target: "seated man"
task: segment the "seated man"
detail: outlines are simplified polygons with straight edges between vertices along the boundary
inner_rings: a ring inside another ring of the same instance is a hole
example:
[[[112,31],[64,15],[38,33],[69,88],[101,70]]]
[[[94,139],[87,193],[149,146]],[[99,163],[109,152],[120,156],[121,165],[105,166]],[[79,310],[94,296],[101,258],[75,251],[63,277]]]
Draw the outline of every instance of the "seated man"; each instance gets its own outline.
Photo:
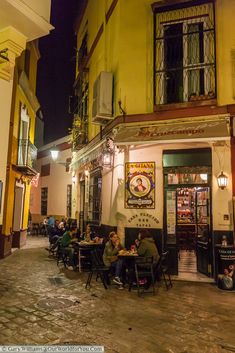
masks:
[[[115,270],[115,277],[113,280],[113,282],[121,286],[123,284],[120,279],[120,276],[122,271],[123,263],[122,259],[118,259],[118,252],[123,249],[123,247],[120,243],[120,240],[118,236],[115,232],[111,232],[109,235],[109,241],[106,243],[103,255],[103,259],[105,266],[109,267],[113,267]]]
[[[56,243],[59,238],[60,237],[64,234],[63,230],[59,229],[58,224],[59,226],[59,222],[60,221],[56,220],[54,226],[51,226],[49,230],[48,237],[49,235],[49,242],[51,245]]]
[[[77,259],[75,255],[75,250],[73,246],[73,242],[78,240],[75,237],[77,231],[77,227],[73,226],[71,226],[70,229],[65,232],[62,237],[60,241],[60,246],[64,254],[69,257],[69,265],[68,269],[71,270],[75,269],[77,264]]]

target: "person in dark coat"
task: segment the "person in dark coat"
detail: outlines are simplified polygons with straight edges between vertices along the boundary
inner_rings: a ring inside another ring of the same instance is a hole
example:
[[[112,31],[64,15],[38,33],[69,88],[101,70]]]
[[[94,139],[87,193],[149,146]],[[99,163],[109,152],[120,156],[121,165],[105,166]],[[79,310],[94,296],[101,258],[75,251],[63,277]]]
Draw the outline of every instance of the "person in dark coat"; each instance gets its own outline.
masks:
[[[137,247],[137,252],[139,256],[148,257],[153,257],[153,260],[154,264],[157,264],[160,258],[159,253],[153,238],[147,229],[143,229],[139,231],[138,238],[135,242]]]

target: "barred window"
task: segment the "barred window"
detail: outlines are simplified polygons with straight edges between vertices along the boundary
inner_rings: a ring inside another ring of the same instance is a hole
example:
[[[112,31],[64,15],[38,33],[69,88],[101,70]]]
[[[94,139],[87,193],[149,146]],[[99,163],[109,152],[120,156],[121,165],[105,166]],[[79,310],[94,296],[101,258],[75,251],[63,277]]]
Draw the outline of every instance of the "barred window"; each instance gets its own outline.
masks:
[[[101,201],[102,178],[101,172],[99,171],[90,175],[90,189],[89,198],[88,215],[88,219],[90,223],[95,224],[99,224],[101,219],[101,212],[102,208]]]
[[[215,76],[215,39],[214,16],[214,4],[209,2],[194,6],[169,10],[160,9],[155,15],[155,41],[154,54],[155,70],[154,85],[155,105],[211,99],[216,97]]]

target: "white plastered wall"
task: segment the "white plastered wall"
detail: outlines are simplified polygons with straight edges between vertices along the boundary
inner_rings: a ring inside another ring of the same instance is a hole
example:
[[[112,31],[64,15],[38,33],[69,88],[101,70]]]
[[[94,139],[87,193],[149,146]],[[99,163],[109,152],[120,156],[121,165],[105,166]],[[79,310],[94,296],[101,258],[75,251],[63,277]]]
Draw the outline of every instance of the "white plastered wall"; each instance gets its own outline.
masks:
[[[194,143],[186,143],[158,145],[146,146],[142,148],[135,148],[131,149],[127,152],[116,153],[115,158],[115,163],[113,171],[104,171],[102,185],[102,224],[117,226],[120,236],[124,236],[124,227],[137,228],[136,223],[136,219],[131,220],[132,216],[144,214],[150,214],[155,218],[150,220],[151,227],[163,229],[163,212],[164,208],[163,193],[163,175],[162,158],[163,150],[174,149],[180,149],[210,147],[212,148],[212,204],[213,230],[233,230],[232,203],[232,198],[231,155],[229,141],[225,146],[219,147],[214,146],[214,143],[206,142],[196,142]],[[155,162],[155,209],[125,209],[124,205],[125,193],[125,162]],[[220,160],[223,160],[223,170],[229,179],[228,187],[224,190],[219,190],[217,182],[217,177],[220,172],[221,167],[218,158],[218,148],[219,150]],[[229,215],[229,220],[224,220],[224,215]]]
[[[67,212],[66,208],[67,202],[67,185],[72,184],[72,177],[71,173],[67,172],[65,166],[55,162],[53,162],[50,156],[38,159],[38,169],[40,170],[42,165],[50,164],[50,176],[40,177],[38,187],[31,187],[30,207],[30,211],[32,215],[41,215],[41,188],[48,187],[48,203],[47,214],[49,215],[66,216]],[[71,157],[71,150],[67,149],[59,152],[59,161],[64,162],[66,161],[66,159]]]

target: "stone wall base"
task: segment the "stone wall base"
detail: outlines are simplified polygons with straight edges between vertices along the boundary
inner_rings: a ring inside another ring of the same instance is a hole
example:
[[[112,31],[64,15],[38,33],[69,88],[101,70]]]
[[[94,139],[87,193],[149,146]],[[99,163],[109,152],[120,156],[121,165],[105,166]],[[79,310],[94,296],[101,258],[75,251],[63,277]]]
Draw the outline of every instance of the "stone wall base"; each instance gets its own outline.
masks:
[[[12,247],[15,248],[20,248],[26,244],[27,233],[27,229],[23,229],[25,230],[15,231],[14,230],[12,242]]]
[[[4,258],[10,255],[11,254],[12,244],[12,235],[6,235],[2,234],[2,229],[0,225],[0,258]]]

